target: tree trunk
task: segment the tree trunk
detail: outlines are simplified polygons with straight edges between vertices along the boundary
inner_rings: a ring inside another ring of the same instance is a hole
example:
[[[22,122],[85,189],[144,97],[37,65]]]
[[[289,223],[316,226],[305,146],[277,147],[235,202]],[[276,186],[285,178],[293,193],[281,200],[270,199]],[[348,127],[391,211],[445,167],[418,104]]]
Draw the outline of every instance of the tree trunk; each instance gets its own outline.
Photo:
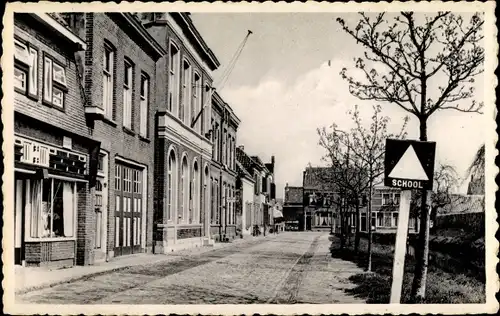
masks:
[[[358,253],[360,241],[360,217],[360,211],[359,200],[356,196],[356,200],[355,204],[356,208],[356,213],[355,226],[356,224],[355,231],[355,253]]]
[[[372,189],[373,183],[371,165],[370,166],[370,180],[369,187],[368,208],[367,220],[368,226],[368,258],[367,271],[371,271],[372,269],[372,243],[373,239],[372,230],[372,218],[371,220],[372,214],[371,216],[372,208]]]
[[[421,198],[420,221],[420,227],[418,244],[415,250],[416,254],[416,263],[411,295],[412,302],[416,303],[421,301],[425,298],[427,271],[428,265],[429,243],[430,213],[428,209],[428,192],[423,189]],[[420,118],[420,141],[427,141],[427,118]]]
[[[341,201],[340,206],[340,241],[341,243],[340,246],[342,250],[345,246],[345,222],[344,218],[345,216],[342,203]]]

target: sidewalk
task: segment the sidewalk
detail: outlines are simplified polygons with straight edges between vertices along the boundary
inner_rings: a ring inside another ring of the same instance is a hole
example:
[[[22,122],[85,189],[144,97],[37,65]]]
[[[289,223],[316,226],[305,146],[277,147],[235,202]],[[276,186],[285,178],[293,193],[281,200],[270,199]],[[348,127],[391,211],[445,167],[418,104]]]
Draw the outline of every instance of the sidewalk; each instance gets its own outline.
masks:
[[[110,262],[102,262],[87,266],[76,266],[69,268],[51,270],[51,269],[36,267],[27,267],[15,266],[15,294],[20,294],[61,284],[74,281],[85,278],[118,271],[133,266],[161,262],[174,261],[181,256],[186,256],[200,254],[242,243],[253,241],[257,239],[268,239],[273,237],[273,235],[269,235],[265,237],[261,236],[257,237],[247,236],[243,239],[235,239],[231,242],[227,243],[215,243],[214,245],[187,249],[177,251],[170,254],[148,254],[144,253],[113,258]]]

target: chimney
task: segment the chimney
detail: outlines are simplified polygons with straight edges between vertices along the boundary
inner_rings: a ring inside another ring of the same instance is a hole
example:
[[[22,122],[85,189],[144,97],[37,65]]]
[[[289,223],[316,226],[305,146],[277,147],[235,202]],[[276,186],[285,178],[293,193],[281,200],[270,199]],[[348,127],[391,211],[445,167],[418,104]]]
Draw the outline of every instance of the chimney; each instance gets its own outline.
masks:
[[[271,163],[274,167],[275,160],[275,156],[273,154],[271,157]]]

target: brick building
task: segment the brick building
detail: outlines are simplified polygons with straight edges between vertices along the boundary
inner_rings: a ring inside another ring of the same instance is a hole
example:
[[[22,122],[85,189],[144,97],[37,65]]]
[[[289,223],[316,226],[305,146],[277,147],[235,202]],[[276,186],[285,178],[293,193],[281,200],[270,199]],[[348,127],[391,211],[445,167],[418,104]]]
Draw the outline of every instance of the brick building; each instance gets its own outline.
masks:
[[[101,142],[94,202],[93,227],[86,232],[88,238],[92,241],[93,253],[97,262],[116,256],[152,251],[153,239],[152,223],[153,219],[153,198],[155,140],[154,117],[159,107],[156,97],[156,64],[166,53],[159,43],[150,35],[133,14],[127,13],[64,13],[64,17],[69,26],[86,41],[88,47],[85,52],[78,55],[80,75],[83,79],[86,103],[85,110],[88,119],[91,123],[92,137]]]
[[[210,234],[216,240],[234,239],[237,234],[236,215],[236,184],[237,172],[235,155],[236,141],[236,135],[240,120],[235,114],[230,106],[222,99],[218,93],[214,93],[212,99],[211,135],[213,144],[211,165],[210,170],[210,178],[212,189],[212,201],[210,215]]]
[[[328,167],[307,167],[303,173],[304,214],[305,218],[304,223],[304,230],[330,230],[337,225],[335,214],[340,212],[338,200],[342,195],[338,188],[328,180],[331,176],[332,169]],[[343,209],[344,214],[348,214],[348,221],[352,222],[350,209]]]
[[[303,204],[304,200],[303,187],[289,186],[287,182],[284,190],[283,213],[285,225],[285,230],[295,230],[304,231],[304,206]]]
[[[274,205],[275,195],[275,191],[274,176],[258,156],[249,156],[244,150],[243,146],[236,147],[236,159],[246,171],[249,174],[254,178],[254,196],[252,214],[246,217],[251,219],[251,226],[263,233],[267,233],[267,231],[273,224],[273,215],[270,210],[270,206]],[[272,156],[270,165],[274,171],[275,160],[274,156]]]
[[[212,144],[210,138],[211,97],[212,93],[212,72],[220,66],[219,62],[196,29],[188,13],[140,13],[140,17],[143,25],[168,54],[157,62],[155,75],[157,86],[155,93],[158,106],[156,118],[155,193],[155,208],[154,228],[155,252],[160,253],[188,247],[200,246],[208,241],[210,226],[206,215],[210,204],[210,195],[209,180],[212,151]]]
[[[67,266],[92,263],[94,242],[88,235],[95,226],[93,190],[97,168],[97,158],[100,143],[96,141],[88,128],[75,53],[86,50],[87,46],[84,40],[68,29],[57,15],[16,13],[14,17],[14,83],[15,197],[15,263],[31,266]]]

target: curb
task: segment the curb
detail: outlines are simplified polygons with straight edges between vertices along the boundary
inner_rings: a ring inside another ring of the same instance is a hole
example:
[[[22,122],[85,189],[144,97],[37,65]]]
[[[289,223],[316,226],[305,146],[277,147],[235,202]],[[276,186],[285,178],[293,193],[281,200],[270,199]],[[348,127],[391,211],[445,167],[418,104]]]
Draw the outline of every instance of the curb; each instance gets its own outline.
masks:
[[[110,273],[118,272],[134,266],[137,266],[146,263],[139,263],[135,264],[131,264],[119,267],[117,267],[101,271],[87,273],[83,275],[76,276],[44,284],[32,286],[17,290],[16,289],[14,295],[20,295],[35,291],[53,287],[62,284],[69,283],[103,275]],[[214,251],[218,249],[224,248],[241,243],[252,241],[256,239],[266,239],[272,236],[264,236],[262,237],[243,239],[244,240],[235,243],[231,242],[227,243],[220,243],[219,242],[220,246],[205,246],[202,248],[207,248],[208,250],[203,252],[195,255],[202,254],[208,252]],[[172,257],[167,255],[167,257],[163,260],[159,260],[156,262],[162,262],[170,260]],[[195,253],[191,253],[187,255],[192,255]]]

